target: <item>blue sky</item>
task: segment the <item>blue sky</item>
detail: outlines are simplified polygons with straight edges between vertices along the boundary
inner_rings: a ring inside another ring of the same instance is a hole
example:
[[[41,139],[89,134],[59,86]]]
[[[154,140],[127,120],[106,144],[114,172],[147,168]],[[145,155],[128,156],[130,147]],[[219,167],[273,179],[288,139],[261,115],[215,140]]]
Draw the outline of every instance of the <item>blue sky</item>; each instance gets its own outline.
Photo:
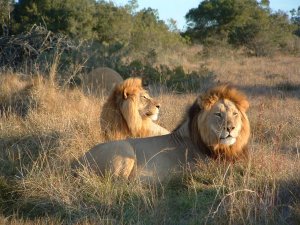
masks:
[[[186,13],[187,13],[189,9],[197,7],[202,0],[138,0],[139,9],[146,8],[150,7],[158,10],[160,19],[166,20],[171,18],[177,20],[177,25],[179,29],[184,29],[186,22],[184,17]],[[291,9],[300,7],[300,0],[270,0],[270,6],[272,10],[276,11],[280,9],[288,13]],[[112,0],[117,5],[122,5],[126,4],[129,0]]]

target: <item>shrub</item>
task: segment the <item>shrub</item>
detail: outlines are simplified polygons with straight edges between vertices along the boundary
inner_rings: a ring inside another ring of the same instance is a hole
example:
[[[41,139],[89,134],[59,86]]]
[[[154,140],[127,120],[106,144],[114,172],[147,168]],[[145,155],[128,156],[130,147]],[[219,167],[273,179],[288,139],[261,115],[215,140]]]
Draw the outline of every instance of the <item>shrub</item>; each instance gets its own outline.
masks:
[[[118,66],[117,71],[125,77],[138,76],[143,77],[145,84],[153,83],[163,85],[172,90],[178,92],[190,92],[199,91],[206,87],[211,86],[217,76],[213,72],[208,70],[206,66],[202,66],[199,70],[190,72],[185,72],[182,66],[175,67],[173,69],[165,65],[160,65],[157,67],[153,67],[148,64],[144,64],[140,61],[136,60],[127,65]]]

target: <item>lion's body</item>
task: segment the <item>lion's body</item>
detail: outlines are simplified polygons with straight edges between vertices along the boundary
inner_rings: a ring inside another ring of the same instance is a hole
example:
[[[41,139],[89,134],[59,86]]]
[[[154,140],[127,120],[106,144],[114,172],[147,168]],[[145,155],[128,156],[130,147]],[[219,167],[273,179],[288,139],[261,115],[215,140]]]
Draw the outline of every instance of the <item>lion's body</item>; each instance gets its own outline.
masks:
[[[123,81],[123,79],[120,74],[115,71],[114,70],[107,67],[98,67],[89,73],[82,76],[82,85],[83,89],[86,93],[91,94],[96,96],[100,96],[108,94],[113,89],[115,85]]]
[[[234,89],[226,86],[221,86],[213,89],[198,98],[189,110],[189,117],[171,134],[158,137],[131,139],[106,143],[97,145],[89,151],[75,163],[75,167],[82,165],[88,165],[96,172],[103,175],[108,170],[116,176],[128,178],[137,176],[142,179],[155,177],[161,180],[165,179],[171,170],[180,170],[181,167],[194,162],[195,160],[210,157],[214,158],[219,157],[226,159],[234,160],[247,155],[247,145],[250,133],[250,129],[249,122],[245,113],[248,107],[248,103],[244,95],[238,92]],[[223,114],[223,119],[218,120],[219,113]],[[227,130],[227,135],[222,134]],[[215,130],[218,124],[219,129]]]
[[[142,86],[142,82],[140,78],[129,78],[116,86],[103,106],[100,118],[100,126],[105,140],[119,140],[131,137],[147,137],[167,134],[170,132],[152,121],[157,119],[160,105],[150,97]]]
[[[177,132],[167,135],[144,138],[130,139],[105,143],[97,145],[82,157],[77,165],[87,165],[98,174],[102,175],[109,170],[115,176],[127,178],[138,177],[142,180],[156,178],[165,179],[171,170],[176,171],[181,169],[187,162],[191,162],[196,159],[198,154],[201,158],[206,156],[193,150],[197,148],[188,137],[181,136],[180,131],[175,131]]]

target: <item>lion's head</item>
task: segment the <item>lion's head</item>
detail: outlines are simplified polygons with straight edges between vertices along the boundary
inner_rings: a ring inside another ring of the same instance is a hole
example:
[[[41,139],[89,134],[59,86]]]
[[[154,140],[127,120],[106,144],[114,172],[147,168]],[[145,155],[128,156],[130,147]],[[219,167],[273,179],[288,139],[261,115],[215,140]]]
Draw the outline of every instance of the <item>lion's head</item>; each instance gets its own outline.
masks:
[[[250,134],[250,127],[246,112],[249,106],[248,102],[245,95],[229,85],[220,85],[199,96],[191,108],[189,112],[190,119],[189,126],[190,131],[193,141],[202,147],[204,146],[208,154],[214,157],[237,158],[241,156],[247,156],[247,145]]]
[[[122,83],[116,87],[115,91],[117,92],[116,95],[119,96],[118,102],[123,115],[127,113],[131,113],[130,110],[133,110],[138,109],[140,116],[145,119],[145,118],[149,118],[153,121],[157,121],[160,107],[160,104],[156,101],[151,98],[148,93],[143,87],[141,78],[129,78]]]
[[[113,91],[104,105],[102,110],[101,119],[101,127],[106,139],[121,139],[129,137],[142,137],[151,136],[150,131],[151,122],[157,120],[160,108],[160,104],[149,96],[148,92],[143,87],[141,78],[128,78],[123,82],[116,85]]]

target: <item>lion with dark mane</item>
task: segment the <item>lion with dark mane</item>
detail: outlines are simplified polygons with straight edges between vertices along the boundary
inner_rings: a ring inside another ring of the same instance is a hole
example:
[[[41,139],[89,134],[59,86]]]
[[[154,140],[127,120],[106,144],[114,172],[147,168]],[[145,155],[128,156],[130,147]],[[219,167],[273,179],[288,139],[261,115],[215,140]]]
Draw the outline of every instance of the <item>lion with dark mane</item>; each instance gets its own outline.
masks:
[[[130,137],[145,137],[169,134],[169,131],[155,123],[154,123],[158,118],[160,108],[160,104],[149,96],[148,92],[143,87],[141,78],[129,78],[124,81],[116,85],[102,108],[100,119],[100,124],[103,136],[104,136],[105,140],[118,140]]]
[[[246,112],[249,106],[248,102],[245,95],[236,89],[228,85],[219,85],[200,95],[189,109],[188,116],[178,128],[170,134],[162,136],[132,139],[98,144],[86,153],[72,166],[76,167],[84,165],[101,175],[110,172],[115,176],[126,178],[137,177],[141,179],[157,178],[161,180],[167,177],[170,172],[180,170],[181,167],[188,164],[190,165],[201,159],[208,157],[213,158],[222,158],[225,160],[236,160],[242,158],[247,157],[247,146],[250,134],[250,127]]]

